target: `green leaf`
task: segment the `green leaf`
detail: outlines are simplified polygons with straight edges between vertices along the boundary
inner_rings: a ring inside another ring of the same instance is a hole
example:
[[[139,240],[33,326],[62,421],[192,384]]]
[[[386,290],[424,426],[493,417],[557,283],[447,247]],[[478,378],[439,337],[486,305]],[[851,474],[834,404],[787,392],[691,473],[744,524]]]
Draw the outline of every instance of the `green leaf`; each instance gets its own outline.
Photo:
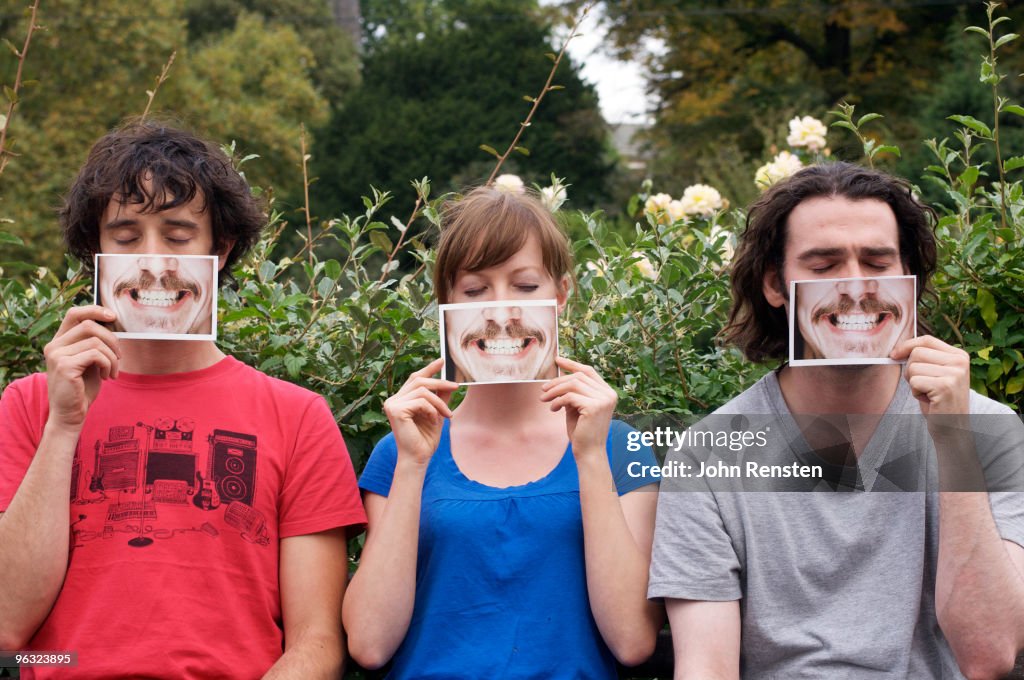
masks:
[[[393,245],[391,241],[383,231],[372,231],[369,236],[371,243],[386,253],[390,253],[393,249]]]
[[[17,93],[9,86],[4,85],[3,89],[5,96],[10,103],[16,104],[18,101]]]
[[[875,151],[876,154],[884,152],[887,153],[891,153],[898,157],[901,157],[901,153],[899,148],[893,145],[883,145],[878,147]]]
[[[977,181],[980,173],[979,168],[975,166],[971,166],[964,170],[959,177],[960,180],[963,185],[968,188],[972,187]]]
[[[880,114],[874,113],[869,113],[864,115],[859,118],[856,124],[857,127],[862,127],[865,123],[884,117]]]
[[[273,261],[267,260],[260,265],[259,272],[260,281],[270,281],[276,272],[276,265]]]
[[[404,320],[401,325],[403,332],[408,335],[417,331],[422,325],[421,319],[414,317],[409,317]]]
[[[28,334],[28,338],[34,338],[55,324],[60,317],[59,311],[52,311],[46,313],[38,319],[29,327]]]
[[[998,39],[995,43],[994,48],[997,49],[1006,44],[1018,38],[1020,36],[1017,34],[1011,33],[1003,36]]]
[[[15,235],[4,232],[0,232],[0,243],[16,245],[20,246],[24,244],[23,240]]]
[[[856,127],[853,123],[843,120],[839,120],[841,121],[836,121],[830,124],[833,127],[840,127],[848,129],[856,133],[858,131]]]
[[[992,134],[991,130],[987,125],[971,116],[963,115],[951,115],[948,119],[958,123],[986,138],[991,138]]]
[[[980,27],[976,26],[969,26],[964,29],[964,32],[973,32],[983,36],[986,38],[990,37],[988,31]]]
[[[1024,166],[1024,156],[1017,156],[1006,159],[1003,163],[1004,171],[1009,171],[1018,169]]]
[[[517,146],[513,149],[524,156],[530,156],[530,154],[529,150],[525,147],[519,146]]]
[[[482,150],[492,155],[496,158],[500,158],[501,156],[494,148],[486,144],[482,144],[478,147]]]
[[[990,329],[994,327],[998,319],[995,300],[993,296],[987,289],[979,288],[976,297],[976,301],[983,320]]]
[[[288,372],[293,378],[297,378],[302,368],[307,362],[307,357],[295,355],[290,353],[285,355],[284,359],[284,363]]]
[[[1017,105],[1009,105],[1003,107],[1000,111],[1011,113],[1020,116],[1024,117],[1024,107]]]
[[[1005,394],[1010,395],[1016,394],[1024,390],[1024,375],[1018,375],[1011,378],[1007,381],[1005,391],[1004,389]]]
[[[327,277],[336,280],[341,275],[342,269],[340,263],[334,259],[328,259],[325,263],[324,272]]]

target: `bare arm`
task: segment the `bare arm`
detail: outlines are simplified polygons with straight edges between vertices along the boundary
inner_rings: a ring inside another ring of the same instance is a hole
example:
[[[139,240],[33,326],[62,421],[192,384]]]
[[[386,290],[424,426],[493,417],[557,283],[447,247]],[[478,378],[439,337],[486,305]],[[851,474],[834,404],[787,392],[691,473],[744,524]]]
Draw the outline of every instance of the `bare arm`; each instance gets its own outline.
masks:
[[[565,409],[567,425],[579,476],[587,584],[591,609],[604,641],[623,665],[637,665],[652,655],[664,617],[661,605],[646,599],[657,495],[652,486],[619,497],[608,461],[607,440],[611,416],[617,400],[616,394],[591,367],[559,357],[557,361],[565,371],[572,371],[545,384],[542,400],[550,402],[552,410]]]
[[[943,492],[940,496],[940,532],[938,573],[936,587],[936,608],[938,620],[962,670],[969,677],[1001,678],[1013,668],[1017,653],[1024,648],[1024,548],[1001,539],[992,516],[987,493]]]
[[[69,551],[69,503],[72,463],[77,441],[89,407],[99,392],[101,379],[116,377],[119,353],[116,337],[91,319],[107,320],[101,307],[76,307],[69,311],[55,337],[46,347],[49,416],[35,455],[7,510],[0,519],[0,609],[0,648],[10,650],[22,648],[46,618],[61,589],[67,570]]]
[[[666,607],[672,633],[674,656],[674,680],[734,680],[739,678],[739,670],[741,627],[739,601],[718,602],[666,599]]]
[[[627,666],[642,663],[653,653],[658,631],[664,622],[664,615],[661,605],[647,599],[647,590],[657,493],[652,485],[619,497],[615,489],[606,454],[602,449],[603,460],[596,456],[586,459],[593,464],[579,462],[580,498],[583,521],[585,559],[588,591],[591,609],[603,638],[620,662]]]
[[[406,635],[414,607],[421,496],[427,465],[438,445],[444,418],[452,416],[446,401],[458,384],[429,377],[439,372],[443,362],[439,360],[414,373],[397,394],[387,400],[385,407],[395,438],[397,457],[391,486],[387,497],[372,493],[364,493],[364,504],[368,520],[367,535],[359,566],[352,580],[343,608],[343,618],[351,655],[363,668],[374,669],[383,666],[392,657]]]
[[[1000,678],[1012,670],[1017,652],[1024,646],[1024,580],[1019,569],[1019,559],[1000,536],[993,517],[989,495],[976,489],[985,488],[985,476],[977,455],[969,414],[970,357],[967,353],[928,335],[903,342],[893,353],[895,359],[907,358],[905,377],[919,402],[935,445],[939,475],[939,550],[935,596],[937,618],[963,673],[972,678]]]
[[[347,576],[347,551],[344,528],[339,528],[314,534],[284,538],[280,542],[280,584],[285,643],[284,653],[264,677],[270,680],[282,680],[288,678],[337,678],[341,676],[344,659],[344,646],[341,625],[341,610]]]

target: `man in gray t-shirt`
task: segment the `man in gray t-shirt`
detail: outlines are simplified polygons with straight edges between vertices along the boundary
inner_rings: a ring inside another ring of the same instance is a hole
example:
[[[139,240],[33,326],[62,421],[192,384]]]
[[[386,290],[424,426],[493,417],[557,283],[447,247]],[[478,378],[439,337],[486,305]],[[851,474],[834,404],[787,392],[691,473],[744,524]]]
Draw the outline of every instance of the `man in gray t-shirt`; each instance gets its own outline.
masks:
[[[766,443],[739,456],[772,464],[792,462],[825,472],[815,481],[795,486],[728,479],[662,479],[648,595],[666,600],[676,655],[676,678],[926,678],[999,677],[1009,671],[1024,642],[1024,429],[1010,409],[970,391],[968,355],[933,337],[924,335],[897,345],[891,356],[907,365],[784,367],[769,374],[697,427],[718,428],[722,419],[755,429],[770,422]],[[725,336],[757,362],[787,355],[786,286],[789,280],[915,274],[922,292],[937,260],[928,215],[904,184],[886,175],[844,163],[810,167],[767,191],[752,207],[733,267],[734,306]],[[700,451],[685,447],[667,460],[679,466],[702,456]],[[971,435],[969,446],[947,426],[953,421]],[[845,422],[845,427],[821,427],[821,423]]]

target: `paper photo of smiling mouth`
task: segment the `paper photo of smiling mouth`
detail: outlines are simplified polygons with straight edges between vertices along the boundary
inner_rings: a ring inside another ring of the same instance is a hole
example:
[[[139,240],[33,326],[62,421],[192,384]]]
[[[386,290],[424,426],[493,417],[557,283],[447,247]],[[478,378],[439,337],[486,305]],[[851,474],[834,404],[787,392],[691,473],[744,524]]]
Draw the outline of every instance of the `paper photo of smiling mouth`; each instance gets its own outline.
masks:
[[[510,301],[448,304],[439,306],[439,312],[444,378],[463,384],[486,384],[545,381],[559,375],[555,360],[557,353],[557,304],[555,300]]]
[[[897,343],[916,336],[916,276],[878,277],[804,280],[790,282],[789,326],[790,338],[790,364],[794,366],[829,365],[894,364],[889,355]]]
[[[147,254],[96,254],[95,259],[94,295],[96,304],[112,309],[118,318],[110,325],[116,336],[131,339],[190,340],[216,340],[216,319],[218,259],[214,256]]]

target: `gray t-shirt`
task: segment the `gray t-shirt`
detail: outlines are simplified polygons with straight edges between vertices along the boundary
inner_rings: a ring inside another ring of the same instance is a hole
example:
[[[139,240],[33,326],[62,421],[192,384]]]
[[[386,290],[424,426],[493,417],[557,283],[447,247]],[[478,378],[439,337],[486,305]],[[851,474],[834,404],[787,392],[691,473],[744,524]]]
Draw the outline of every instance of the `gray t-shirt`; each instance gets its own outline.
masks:
[[[720,483],[695,492],[691,479],[684,486],[662,478],[648,593],[648,597],[716,601],[741,600],[741,675],[746,678],[963,678],[936,620],[934,595],[938,552],[938,500],[933,473],[920,473],[929,479],[927,491],[853,492],[734,491]],[[997,456],[1016,470],[1011,492],[991,493],[989,499],[1001,537],[1024,546],[1024,493],[1019,493],[1021,471],[1020,422],[1006,406],[971,392],[971,415],[997,416],[1010,438],[1001,436]],[[808,445],[791,419],[774,371],[715,413],[767,416],[788,431],[769,440],[803,461]],[[878,471],[887,455],[917,446],[904,415],[881,424],[858,461],[865,478],[853,488],[894,489]],[[902,379],[886,415],[913,414],[921,421],[919,405]],[[767,450],[759,454],[770,460],[787,457]]]

